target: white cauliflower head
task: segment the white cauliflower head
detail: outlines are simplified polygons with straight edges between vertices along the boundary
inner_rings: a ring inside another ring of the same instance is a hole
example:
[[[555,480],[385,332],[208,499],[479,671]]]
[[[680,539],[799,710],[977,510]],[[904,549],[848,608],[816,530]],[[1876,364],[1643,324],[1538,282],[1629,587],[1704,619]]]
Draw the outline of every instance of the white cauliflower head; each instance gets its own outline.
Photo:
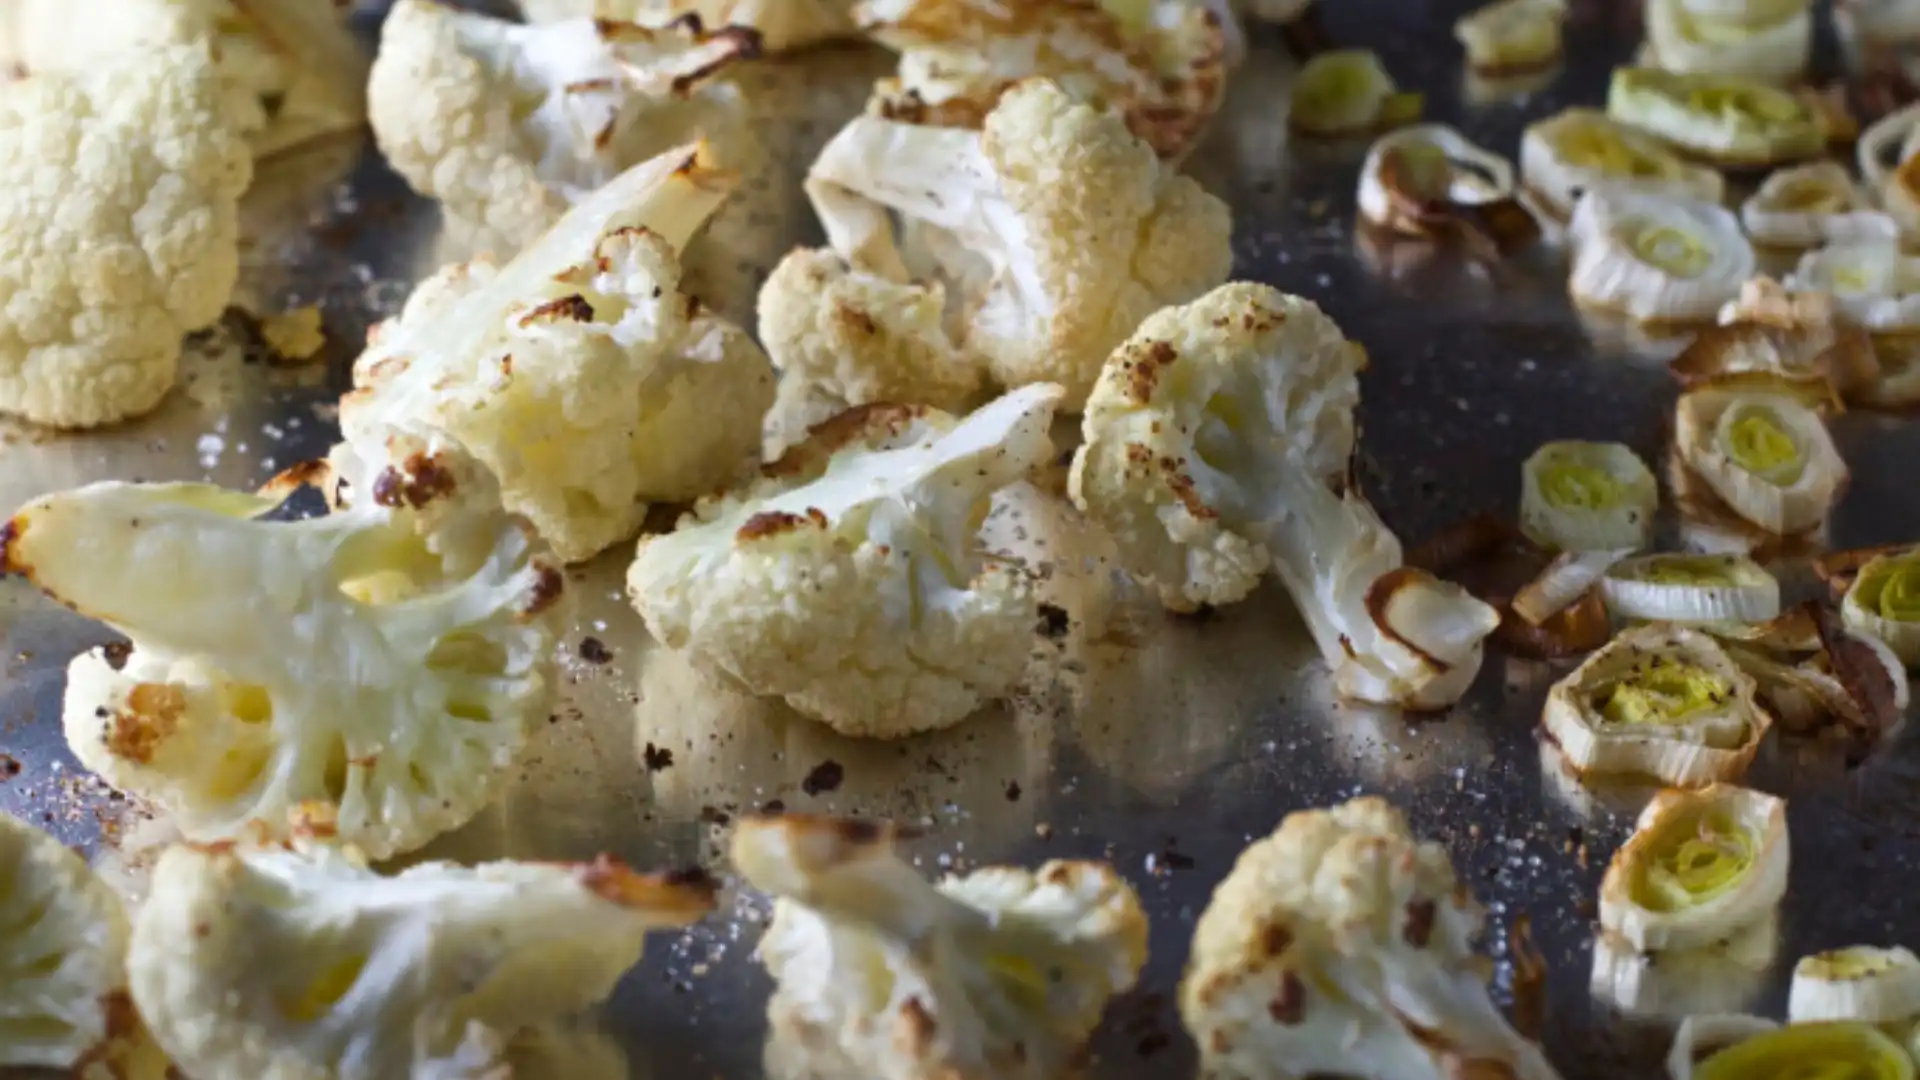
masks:
[[[901,283],[858,269],[830,249],[796,249],[778,264],[758,296],[758,333],[782,378],[774,409],[766,419],[767,455],[773,457],[804,437],[808,428],[852,406],[883,402],[922,405],[949,411],[961,411],[978,390],[983,374],[976,359],[957,349],[944,329],[945,289],[938,284]]]
[[[1558,1080],[1539,1049],[1512,1030],[1488,996],[1483,969],[1471,946],[1482,928],[1483,912],[1457,878],[1442,846],[1414,839],[1400,813],[1383,800],[1365,796],[1340,806],[1289,814],[1274,833],[1244,851],[1199,920],[1180,996],[1181,1015],[1202,1051],[1204,1076],[1248,1080],[1286,1080],[1331,1074],[1363,1080]]]
[[[1257,284],[1234,282],[1189,305],[1156,312],[1109,359],[1088,404],[1069,486],[1075,502],[1112,532],[1126,566],[1176,611],[1242,599],[1270,567],[1298,604],[1345,697],[1433,709],[1456,701],[1480,668],[1483,640],[1498,624],[1498,612],[1455,587],[1404,566],[1400,544],[1356,488],[1348,470],[1356,439],[1353,415],[1365,354],[1312,302]]]
[[[879,83],[868,111],[890,119],[942,127],[979,128],[1007,89],[1032,76],[1046,77],[1078,101],[1119,111],[1129,129],[1164,158],[1179,159],[1196,143],[1220,105],[1226,85],[1227,35],[1221,14],[1210,6],[1187,0],[1159,0],[1125,5],[1089,0],[1033,0],[1013,5],[994,0],[861,0],[854,13],[864,32],[900,54],[899,75]]]
[[[706,83],[735,59],[758,54],[758,35],[738,27],[706,32],[693,22],[654,28],[582,17],[530,27],[442,5],[434,0],[400,0],[387,17],[368,87],[370,117],[379,146],[393,168],[416,190],[441,202],[448,213],[513,248],[531,243],[571,206],[630,167],[693,137],[738,106],[730,87]]]
[[[1078,1063],[1109,999],[1133,986],[1147,955],[1147,924],[1133,889],[1105,863],[1052,861],[1035,871],[991,866],[932,885],[893,853],[889,827],[857,820],[785,815],[744,820],[732,839],[732,861],[751,885],[775,896],[774,914],[758,952],[778,986],[768,1009],[772,1030],[765,1067],[776,1080],[1052,1080]]]
[[[0,1074],[19,1069],[53,1069],[74,1077],[112,1076],[124,1080],[161,1080],[168,1063],[146,1036],[127,993],[125,963],[129,932],[121,900],[77,855],[49,835],[8,814],[0,813]]]
[[[150,898],[135,919],[128,963],[133,998],[161,1044],[187,1076],[280,1080],[390,1080],[403,1077],[492,1078],[505,1075],[498,1060],[514,1034],[585,1009],[605,997],[639,958],[649,931],[691,924],[714,907],[715,885],[701,873],[643,875],[604,857],[591,864],[493,862],[471,868],[428,862],[387,878],[365,868],[352,852],[303,842],[296,847],[173,846],[155,867]]]
[[[498,270],[484,263],[446,268],[422,285],[398,319],[382,325],[355,367],[356,390],[341,402],[342,441],[331,461],[348,485],[348,502],[397,458],[390,442],[426,432],[455,441],[498,477],[507,508],[526,517],[566,562],[587,558],[636,532],[651,501],[692,501],[751,471],[759,459],[761,421],[775,394],[772,368],[746,333],[680,292],[679,251],[726,197],[731,176],[714,170],[701,145],[682,148],[631,169],[575,208],[541,239]]]
[[[1015,685],[1030,653],[1038,604],[1022,571],[985,561],[977,534],[993,493],[1021,481],[1054,453],[1048,428],[1061,391],[1043,383],[1012,392],[961,420],[924,408],[870,406],[842,415],[768,469],[762,483],[706,504],[678,532],[643,540],[628,576],[629,593],[654,636],[669,648],[687,650],[694,663],[761,695],[783,697],[792,707],[847,734],[892,738],[951,725]]]
[[[10,0],[0,15],[0,58],[34,72],[80,72],[121,64],[133,57],[168,45],[212,45],[217,71],[227,88],[230,111],[244,130],[256,157],[265,157],[319,137],[356,128],[364,122],[368,59],[345,25],[351,4],[342,0]]]
[[[983,360],[994,379],[1008,387],[1049,380],[1067,388],[1066,407],[1078,410],[1108,353],[1155,309],[1191,299],[1224,281],[1231,267],[1230,218],[1226,205],[1157,159],[1150,145],[1130,134],[1119,116],[1081,102],[1045,79],[1032,79],[1004,92],[978,132],[904,123],[872,116],[856,118],[827,145],[811,169],[806,188],[834,248],[858,268],[899,282],[910,279],[889,213],[905,220],[909,236],[952,285],[951,303],[959,306],[959,347]]]
[[[72,73],[49,72],[0,83],[0,185],[8,194],[0,210],[0,374],[0,411],[62,428],[93,427],[140,415],[157,405],[174,383],[184,334],[212,325],[227,305],[238,275],[238,201],[251,176],[251,158],[224,103],[224,87],[205,48],[169,47],[128,55]]]
[[[97,648],[72,661],[64,707],[66,735],[78,759],[116,787],[156,801],[190,839],[221,839],[257,833],[283,837],[303,819],[333,818],[342,836],[378,858],[408,850],[467,821],[490,800],[549,700],[561,575],[517,522],[475,511],[440,535],[447,554],[430,552],[416,507],[462,498],[485,483],[484,471],[444,451],[414,455],[410,471],[387,474],[365,507],[302,521],[255,520],[273,501],[199,485],[102,483],[37,499],[6,524],[0,568],[23,574],[55,599],[128,635],[132,645]]]

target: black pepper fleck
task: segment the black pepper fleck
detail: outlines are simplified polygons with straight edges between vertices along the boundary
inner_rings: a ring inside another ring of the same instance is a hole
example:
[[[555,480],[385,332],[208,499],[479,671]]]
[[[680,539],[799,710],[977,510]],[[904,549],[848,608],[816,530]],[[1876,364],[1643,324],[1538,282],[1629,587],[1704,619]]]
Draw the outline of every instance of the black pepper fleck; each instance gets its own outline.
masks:
[[[658,772],[672,767],[674,760],[672,751],[649,742],[645,746],[643,752],[643,763],[650,772]]]
[[[836,761],[828,759],[815,766],[803,780],[801,786],[804,793],[810,796],[816,796],[837,790],[844,780],[844,768]]]
[[[597,665],[603,665],[613,660],[613,653],[602,641],[595,637],[587,636],[581,641],[578,651],[581,658],[586,662]]]

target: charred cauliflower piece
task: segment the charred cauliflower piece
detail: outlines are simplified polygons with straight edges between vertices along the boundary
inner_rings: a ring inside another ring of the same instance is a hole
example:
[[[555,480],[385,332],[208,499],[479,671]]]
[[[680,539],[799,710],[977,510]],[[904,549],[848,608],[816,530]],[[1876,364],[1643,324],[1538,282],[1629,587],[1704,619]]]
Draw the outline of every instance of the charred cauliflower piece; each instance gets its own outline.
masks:
[[[0,184],[8,193],[0,221],[0,411],[61,428],[91,428],[145,414],[174,386],[183,336],[217,320],[232,295],[238,272],[238,201],[252,176],[249,155],[225,100],[225,88],[206,49],[177,46],[136,53],[70,73],[53,71],[0,83]]]
[[[432,433],[463,446],[499,478],[507,508],[526,517],[566,562],[583,560],[634,534],[652,501],[691,501],[751,472],[759,458],[761,421],[775,394],[772,369],[747,334],[682,293],[679,253],[731,190],[731,175],[714,169],[703,145],[684,147],[629,170],[576,207],[537,242],[498,270],[486,262],[445,268],[420,286],[399,318],[381,326],[355,367],[356,390],[341,402],[342,441],[331,457],[353,503],[388,466],[405,459],[389,446],[397,434]]]
[[[731,87],[707,83],[736,59],[758,54],[758,35],[738,28],[704,31],[698,24],[678,23],[656,29],[584,16],[530,27],[424,0],[401,0],[388,15],[369,83],[369,111],[379,146],[396,171],[418,192],[439,200],[449,213],[510,253],[532,242],[575,204],[625,170],[701,133],[741,130],[732,122],[740,104]]]
[[[961,420],[924,408],[874,406],[852,411],[816,429],[814,436],[769,467],[761,483],[703,504],[674,534],[643,539],[627,579],[630,596],[656,640],[688,653],[693,663],[756,694],[778,697],[845,734],[892,738],[951,725],[1014,685],[1027,663],[1038,605],[1025,575],[985,560],[977,535],[993,494],[1025,477],[1054,453],[1047,430],[1061,393],[1057,386],[1035,385],[1010,393]]]
[[[1458,1080],[1467,1076],[1514,1080],[1558,1080],[1540,1050],[1513,1031],[1492,1003],[1472,942],[1481,930],[1484,914],[1455,875],[1442,846],[1414,839],[1400,813],[1381,799],[1364,797],[1339,806],[1290,814],[1273,834],[1244,851],[1200,918],[1180,996],[1180,1013],[1202,1051],[1202,1075],[1209,1080],[1289,1080],[1329,1074],[1361,1080]]]
[[[903,283],[913,279],[889,215],[902,217],[914,254],[945,280],[962,316],[956,343],[979,359],[1002,387],[1052,381],[1067,388],[1066,408],[1078,411],[1108,354],[1159,306],[1188,301],[1224,281],[1231,267],[1230,220],[1225,204],[1157,160],[1150,145],[1132,136],[1116,115],[1083,103],[1045,79],[1033,79],[1004,92],[978,132],[911,124],[870,116],[858,118],[834,137],[811,169],[806,188],[834,249],[863,271]]]
[[[0,812],[0,1073],[20,1069],[51,1069],[84,1080],[162,1080],[169,1063],[145,1033],[128,998],[125,964],[129,928],[120,898],[73,852],[49,835],[9,815]]]
[[[337,819],[338,834],[378,858],[409,850],[467,821],[489,801],[549,701],[561,574],[518,523],[471,508],[426,539],[418,530],[431,504],[479,496],[486,473],[449,451],[419,452],[410,472],[390,471],[364,507],[298,522],[255,519],[275,503],[202,485],[102,483],[37,499],[7,523],[0,569],[25,575],[55,599],[128,635],[131,646],[98,648],[75,658],[69,670],[64,712],[68,742],[81,762],[121,790],[152,799],[194,840],[287,835],[304,819]]]
[[[1188,305],[1156,312],[1109,360],[1087,406],[1068,488],[1076,503],[1112,533],[1126,567],[1175,611],[1240,600],[1270,567],[1296,601],[1344,696],[1384,704],[1437,709],[1458,700],[1480,668],[1483,638],[1498,625],[1497,612],[1459,589],[1405,566],[1400,545],[1348,475],[1356,438],[1353,415],[1365,353],[1311,302],[1262,285],[1234,282]]]
[[[979,129],[1007,89],[1030,77],[1046,77],[1077,100],[1119,111],[1130,130],[1164,158],[1179,159],[1196,143],[1224,98],[1229,37],[1220,12],[1191,0],[1153,0],[1131,20],[1114,4],[1091,0],[1029,0],[1015,5],[992,0],[863,0],[854,10],[862,30],[900,54],[899,74],[878,84],[868,108],[875,115],[916,124]]]
[[[333,0],[10,0],[0,15],[0,59],[31,72],[77,73],[116,68],[165,47],[185,45],[212,48],[217,73],[227,89],[227,110],[247,135],[255,157],[265,158],[308,141],[359,127],[366,120],[367,59],[345,24],[351,4]]]
[[[853,406],[880,403],[923,405],[949,411],[961,411],[977,391],[984,375],[976,361],[956,348],[943,327],[945,292],[942,286],[901,283],[856,269],[829,249],[800,249],[789,254],[772,272],[758,298],[758,324],[761,340],[782,376],[775,406],[766,421],[767,455],[772,458],[806,436],[807,429]]]
[[[701,874],[642,875],[604,857],[591,864],[493,862],[471,868],[428,862],[387,878],[366,869],[350,851],[304,843],[245,852],[228,846],[176,846],[160,856],[148,900],[135,920],[128,962],[133,998],[159,1041],[188,1076],[266,1080],[390,1080],[401,1077],[502,1077],[510,1037],[598,1003],[639,958],[649,931],[688,925],[713,909],[715,886]]]
[[[931,885],[892,852],[890,829],[867,822],[789,815],[744,820],[732,841],[733,862],[751,885],[775,896],[774,916],[758,951],[778,987],[768,1009],[773,1033],[766,1054],[767,1074],[777,1080],[1051,1080],[1076,1064],[1109,999],[1133,986],[1147,955],[1147,924],[1133,889],[1104,863],[1053,861],[1035,871],[993,866]]]

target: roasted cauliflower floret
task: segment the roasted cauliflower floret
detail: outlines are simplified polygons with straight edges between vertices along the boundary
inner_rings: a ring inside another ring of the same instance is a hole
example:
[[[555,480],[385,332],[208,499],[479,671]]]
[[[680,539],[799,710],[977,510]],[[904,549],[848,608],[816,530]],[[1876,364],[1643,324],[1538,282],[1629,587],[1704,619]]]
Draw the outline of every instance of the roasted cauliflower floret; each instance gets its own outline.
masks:
[[[1032,76],[1046,77],[1077,100],[1120,111],[1129,129],[1164,158],[1181,158],[1197,141],[1222,102],[1226,79],[1227,36],[1220,13],[1192,0],[1157,0],[1122,11],[1100,0],[1033,0],[1011,5],[995,0],[863,0],[854,10],[862,30],[900,54],[899,74],[878,84],[868,111],[884,118],[943,127],[979,128],[1007,89]]]
[[[364,122],[368,61],[345,24],[351,5],[337,0],[10,0],[0,15],[0,59],[31,72],[80,73],[128,63],[158,48],[183,45],[211,46],[235,121],[244,129],[256,157],[265,157],[319,137],[355,128]]]
[[[356,390],[341,403],[343,438],[331,457],[352,502],[397,456],[387,445],[396,432],[436,432],[465,448],[499,477],[507,508],[526,517],[566,562],[582,560],[634,534],[653,501],[691,501],[751,472],[759,457],[761,421],[775,394],[772,368],[747,334],[681,293],[678,252],[725,198],[731,179],[713,170],[701,147],[685,147],[633,168],[580,204],[534,245],[498,270],[484,263],[446,268],[423,284],[397,320],[382,325],[355,367]]]
[[[693,17],[706,26],[729,26],[749,28],[759,33],[767,52],[784,52],[827,41],[855,36],[856,29],[852,16],[853,0],[521,0],[521,7],[530,22],[546,22],[585,14],[657,26]]]
[[[1364,352],[1311,302],[1262,285],[1234,282],[1189,305],[1157,312],[1108,360],[1086,410],[1068,487],[1075,502],[1112,533],[1126,567],[1175,611],[1242,599],[1270,567],[1298,604],[1345,697],[1418,708],[1441,708],[1458,699],[1481,666],[1481,640],[1498,625],[1497,612],[1458,589],[1404,566],[1400,544],[1357,489],[1348,471],[1356,437],[1353,416]]]
[[[374,499],[350,511],[299,521],[254,520],[274,502],[201,485],[101,483],[35,500],[8,522],[0,569],[23,574],[55,599],[128,635],[131,646],[95,648],[72,661],[64,707],[66,735],[77,758],[114,786],[157,802],[189,838],[211,840],[253,835],[282,836],[315,814],[337,819],[338,834],[378,858],[405,851],[467,821],[489,801],[550,699],[560,573],[519,525],[498,514],[486,532],[491,545],[476,565],[450,568],[416,529],[418,514],[410,509],[485,484],[485,472],[445,451],[414,456],[412,472],[384,476]]]
[[[129,931],[121,900],[77,855],[49,835],[9,815],[0,812],[0,1073],[21,1069],[51,1069],[82,1080],[162,1080],[168,1064],[137,1019],[127,993],[125,960]]]
[[[1132,987],[1147,956],[1147,924],[1133,889],[1105,863],[1052,861],[1035,871],[991,866],[932,885],[893,853],[891,829],[863,821],[787,815],[744,820],[732,840],[733,863],[751,885],[775,896],[773,916],[758,953],[778,986],[769,1007],[772,1035],[766,1052],[766,1074],[776,1080],[1049,1080],[1066,1074],[1097,1024],[1108,1000]]]
[[[1005,92],[978,132],[907,124],[870,116],[855,119],[828,144],[811,170],[806,187],[835,250],[861,270],[902,283],[911,279],[888,213],[905,218],[914,247],[931,258],[965,316],[956,344],[985,362],[992,377],[1007,388],[1045,380],[1067,387],[1066,408],[1078,410],[1108,353],[1156,308],[1189,300],[1224,281],[1231,267],[1230,220],[1226,205],[1157,160],[1150,145],[1132,136],[1117,116],[1077,101],[1050,82],[1035,78]]]
[[[416,190],[441,202],[448,213],[509,250],[531,243],[571,206],[628,168],[710,129],[738,105],[731,87],[704,83],[736,59],[758,52],[758,38],[734,27],[711,32],[683,23],[656,29],[583,17],[530,27],[451,8],[431,0],[399,0],[387,18],[369,84],[369,111],[379,146],[394,169]]]
[[[1472,942],[1482,928],[1483,912],[1456,877],[1445,850],[1437,843],[1416,841],[1400,813],[1383,800],[1365,796],[1341,805],[1289,814],[1274,833],[1244,851],[1200,918],[1179,996],[1181,1015],[1202,1051],[1202,1074],[1210,1080],[1286,1080],[1330,1073],[1362,1080],[1454,1080],[1468,1076],[1558,1080],[1540,1050],[1513,1031],[1491,1001]]]
[[[770,457],[803,438],[810,427],[852,406],[882,402],[924,405],[948,411],[962,410],[978,389],[983,375],[976,360],[958,351],[944,329],[945,292],[942,286],[902,283],[859,270],[829,249],[796,249],[773,270],[758,298],[758,323],[761,340],[782,376],[777,402],[766,423]]]
[[[187,1076],[271,1080],[388,1080],[399,1077],[493,1077],[507,1075],[499,1060],[514,1034],[585,1009],[605,997],[640,956],[649,931],[691,924],[713,908],[715,885],[701,874],[642,875],[604,857],[591,864],[493,862],[471,868],[428,862],[387,878],[366,869],[350,851],[304,844],[256,850],[181,844],[163,853],[155,869],[150,897],[135,920],[128,962],[133,997],[160,1042]]]
[[[73,73],[51,72],[0,83],[0,187],[9,192],[0,209],[0,397],[0,411],[58,427],[87,428],[138,416],[154,408],[174,384],[184,334],[212,325],[227,305],[238,275],[238,201],[251,176],[251,157],[224,101],[224,87],[205,48],[173,47],[129,55]]]
[[[1054,453],[1048,430],[1061,390],[1044,383],[1012,392],[960,421],[926,408],[868,406],[837,417],[770,467],[761,483],[704,504],[676,533],[643,539],[627,580],[630,595],[654,637],[671,649],[686,650],[693,663],[756,694],[783,698],[794,708],[847,734],[891,738],[951,725],[1016,684],[1029,656],[1037,603],[1023,572],[985,560],[977,534],[994,493],[1022,480]]]

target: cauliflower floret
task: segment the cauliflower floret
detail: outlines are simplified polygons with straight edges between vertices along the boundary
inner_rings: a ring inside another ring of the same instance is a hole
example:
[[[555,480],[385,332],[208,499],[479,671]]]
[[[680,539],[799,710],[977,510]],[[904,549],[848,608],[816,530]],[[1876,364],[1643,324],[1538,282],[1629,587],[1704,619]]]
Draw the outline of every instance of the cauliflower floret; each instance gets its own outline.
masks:
[[[1467,1076],[1558,1080],[1540,1050],[1512,1030],[1489,998],[1479,958],[1471,952],[1485,915],[1456,877],[1443,847],[1414,839],[1400,813],[1380,798],[1362,797],[1336,807],[1289,814],[1274,833],[1244,851],[1199,920],[1179,996],[1181,1015],[1202,1051],[1202,1074],[1212,1080],[1286,1080],[1330,1073],[1361,1080],[1452,1080]]]
[[[855,119],[828,144],[811,171],[806,187],[835,250],[861,269],[902,283],[911,277],[893,235],[889,210],[921,232],[916,238],[953,283],[965,316],[960,348],[982,359],[998,383],[1011,387],[1049,380],[1067,388],[1066,408],[1080,409],[1104,359],[1152,310],[1187,301],[1224,281],[1231,268],[1230,217],[1225,204],[1157,160],[1150,145],[1130,135],[1117,115],[1078,102],[1050,82],[1035,78],[1005,92],[979,132],[907,124],[869,116]]]
[[[975,359],[958,352],[944,329],[945,291],[940,285],[901,283],[859,270],[829,249],[798,249],[780,261],[758,296],[759,335],[782,379],[775,407],[766,420],[767,454],[775,458],[814,425],[852,406],[881,402],[924,405],[948,411],[961,411],[979,388],[983,373]]]
[[[528,21],[538,23],[585,15],[635,22],[652,27],[691,17],[708,26],[730,26],[751,28],[759,33],[768,52],[784,52],[827,41],[855,36],[856,29],[851,12],[855,0],[521,0],[521,8]]]
[[[1178,159],[1194,146],[1222,102],[1226,80],[1227,37],[1220,13],[1192,0],[1152,0],[1141,10],[1119,11],[1115,5],[1077,0],[1032,0],[1014,5],[992,0],[863,0],[854,11],[861,28],[900,55],[899,74],[877,84],[868,111],[885,118],[943,127],[979,128],[1006,89],[1031,76],[1046,77],[1078,100],[1119,110],[1131,131],[1165,158]]]
[[[0,569],[23,574],[55,599],[128,635],[132,646],[96,648],[72,661],[64,706],[66,735],[78,760],[117,787],[154,800],[194,840],[283,834],[317,813],[337,817],[340,835],[379,858],[412,849],[468,820],[490,800],[550,698],[561,575],[516,521],[483,515],[485,472],[450,450],[422,451],[374,485],[374,498],[349,511],[301,521],[249,520],[275,503],[202,485],[102,483],[36,500],[7,522]],[[430,513],[451,515],[433,538],[443,545],[438,558],[418,530]],[[474,499],[457,513],[433,504]]]
[[[726,197],[731,177],[713,170],[702,146],[680,148],[630,170],[572,210],[543,238],[499,270],[483,263],[448,268],[425,283],[398,319],[382,326],[355,367],[356,390],[341,402],[342,441],[332,461],[348,485],[347,501],[398,457],[387,447],[395,432],[432,432],[464,446],[499,478],[508,509],[526,516],[566,562],[583,560],[636,532],[651,501],[691,501],[750,471],[759,459],[761,421],[775,393],[772,368],[748,335],[681,293],[677,253]]]
[[[892,852],[892,829],[871,822],[790,815],[743,820],[732,841],[733,862],[749,883],[775,897],[772,919],[758,950],[777,988],[768,1008],[772,1033],[765,1059],[767,1076],[780,1080],[1054,1080],[1076,1062],[1110,998],[1132,987],[1147,957],[1147,924],[1133,889],[1105,863],[1052,861],[1035,871],[993,866],[931,885]]]
[[[73,852],[49,835],[9,815],[0,812],[0,1073],[35,1068],[55,1069],[78,1080],[162,1080],[168,1062],[144,1032],[127,994],[124,959],[130,932],[120,898]]]
[[[202,44],[213,46],[217,69],[229,89],[229,104],[259,158],[320,137],[357,127],[364,122],[368,61],[345,24],[350,4],[331,0],[10,0],[0,15],[0,58],[32,71],[77,73],[126,62],[161,45]]]
[[[156,406],[174,383],[183,336],[217,320],[233,292],[238,272],[238,201],[252,173],[248,151],[222,104],[223,88],[205,48],[161,48],[75,73],[48,73],[0,83],[0,190],[0,235],[5,241],[0,280],[0,411],[63,428],[93,427],[143,414]]]
[[[1270,566],[1300,608],[1344,695],[1372,702],[1438,709],[1458,700],[1481,666],[1482,641],[1498,624],[1498,612],[1456,588],[1403,565],[1401,546],[1357,489],[1349,473],[1363,351],[1311,302],[1262,285],[1234,282],[1189,305],[1157,312],[1109,359],[1087,408],[1069,485],[1074,502],[1112,532],[1126,566],[1175,611],[1242,599]]]
[[[441,202],[448,213],[513,250],[532,242],[574,204],[630,167],[716,126],[738,104],[730,86],[702,85],[737,59],[758,54],[758,36],[736,27],[710,32],[682,23],[653,31],[636,25],[580,18],[531,27],[444,6],[432,0],[399,0],[387,18],[368,89],[371,120],[380,148],[393,168],[416,190]]]
[[[161,1044],[188,1076],[261,1080],[390,1080],[408,1077],[499,1077],[508,1039],[520,1031],[585,1009],[605,997],[639,958],[649,931],[691,924],[714,907],[715,885],[701,873],[646,876],[604,857],[591,864],[493,862],[469,869],[446,863],[421,863],[389,879],[366,869],[350,851],[303,843],[246,852],[227,845],[179,845],[164,852],[155,868],[150,898],[135,919],[128,963],[133,998]]]
[[[871,405],[842,415],[771,467],[764,482],[701,506],[698,517],[670,535],[644,539],[628,575],[629,593],[653,635],[669,648],[687,650],[695,664],[762,696],[775,696],[846,734],[891,738],[951,725],[1015,685],[1028,659],[1038,606],[1024,574],[1003,565],[985,565],[977,534],[993,493],[1022,480],[1054,453],[1048,430],[1061,390],[1045,383],[1010,393],[960,421],[929,409]]]

